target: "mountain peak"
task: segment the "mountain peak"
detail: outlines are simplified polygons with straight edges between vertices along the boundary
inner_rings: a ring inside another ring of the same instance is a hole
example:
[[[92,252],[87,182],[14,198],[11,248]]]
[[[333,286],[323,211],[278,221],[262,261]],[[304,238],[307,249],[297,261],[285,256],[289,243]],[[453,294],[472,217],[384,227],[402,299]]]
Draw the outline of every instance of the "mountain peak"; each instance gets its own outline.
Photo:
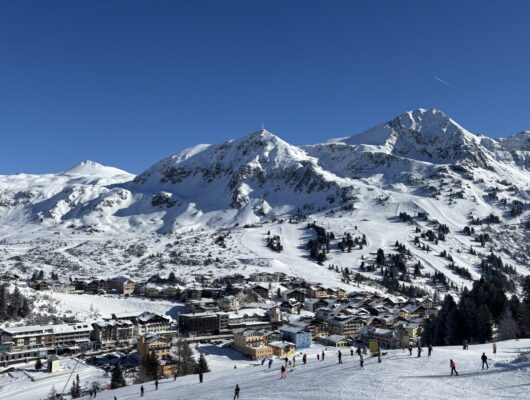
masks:
[[[129,173],[120,169],[103,165],[97,162],[90,160],[85,160],[62,172],[63,175],[90,176],[104,177],[120,175],[130,175]]]

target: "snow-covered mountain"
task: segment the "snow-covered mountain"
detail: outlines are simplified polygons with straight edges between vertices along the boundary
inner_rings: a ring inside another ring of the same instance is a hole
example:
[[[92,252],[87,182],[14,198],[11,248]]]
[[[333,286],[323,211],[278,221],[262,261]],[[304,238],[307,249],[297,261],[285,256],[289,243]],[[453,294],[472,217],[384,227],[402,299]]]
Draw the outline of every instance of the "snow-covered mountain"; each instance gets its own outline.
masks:
[[[507,258],[524,270],[524,264],[530,257],[528,226],[530,187],[530,132],[526,131],[506,138],[495,139],[469,132],[439,110],[418,109],[408,112],[359,134],[314,145],[294,146],[265,130],[219,144],[196,146],[159,161],[138,176],[88,160],[59,174],[0,176],[0,233],[2,242],[9,245],[60,240],[82,246],[63,255],[68,259],[80,252],[75,262],[79,269],[87,268],[86,260],[102,249],[96,244],[119,240],[141,241],[146,248],[145,255],[165,254],[169,247],[163,247],[161,237],[191,237],[191,232],[210,232],[213,238],[218,230],[229,229],[241,235],[225,259],[232,263],[250,265],[261,263],[255,259],[272,258],[255,249],[262,246],[261,229],[276,231],[276,222],[288,218],[316,220],[339,234],[353,229],[368,236],[367,250],[373,251],[402,240],[415,238],[409,227],[394,223],[400,213],[428,216],[425,223],[415,220],[416,229],[425,229],[436,222],[451,228],[447,241],[437,245],[437,249],[465,253],[475,242],[461,233],[465,226],[484,221],[492,215],[499,218],[499,222],[475,228],[492,237],[490,247],[505,252]],[[285,226],[276,233],[284,235],[284,247],[294,249],[291,255],[276,255],[274,261],[293,268],[306,262],[305,242],[311,233],[302,229],[294,230]],[[107,263],[127,273],[130,260],[107,254],[91,264],[93,271]],[[418,253],[418,257],[434,269],[446,267],[438,259]],[[0,258],[4,253],[5,266],[13,266],[13,247],[0,248]],[[462,265],[476,266],[478,260],[470,256],[456,255]],[[14,252],[27,255],[27,247]],[[336,255],[334,262],[341,263],[341,255]],[[210,258],[197,253],[197,259]]]

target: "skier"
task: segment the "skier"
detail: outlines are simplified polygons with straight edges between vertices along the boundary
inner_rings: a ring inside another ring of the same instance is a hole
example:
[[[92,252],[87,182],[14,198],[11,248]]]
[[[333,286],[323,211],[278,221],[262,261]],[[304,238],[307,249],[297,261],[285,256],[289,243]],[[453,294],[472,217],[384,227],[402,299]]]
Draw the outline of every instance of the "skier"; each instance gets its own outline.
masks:
[[[408,347],[409,352],[409,356],[412,356],[412,346],[410,343]]]
[[[157,378],[155,381],[155,390],[159,390],[158,389],[159,382]]]
[[[338,352],[338,363],[341,364],[342,364],[342,354],[340,350]]]
[[[269,359],[268,364],[268,369],[270,369],[272,365],[273,361],[272,359]]]
[[[362,353],[360,356],[359,362],[360,360],[360,367],[363,368],[364,366],[364,359]]]
[[[287,374],[286,367],[282,365],[281,370],[281,378],[286,378]]]
[[[456,369],[456,364],[451,358],[450,360],[451,375],[452,377],[453,373],[455,373],[457,377],[458,375],[458,373]]]
[[[142,385],[140,389],[141,395],[142,398],[144,395],[144,386]]]
[[[497,350],[497,346],[495,342],[492,344],[493,352],[493,354],[496,354]]]
[[[305,352],[303,355],[302,361],[303,359],[303,361],[304,366],[307,362],[307,355]]]
[[[200,383],[203,383],[203,372],[199,372],[199,379]]]
[[[482,363],[482,370],[484,370],[484,365],[486,365],[486,368],[489,369],[488,361],[487,363],[488,358],[485,354],[484,351],[481,357]]]
[[[432,345],[429,344],[428,349],[428,355],[430,358],[433,349]]]
[[[239,395],[240,389],[238,385],[239,384],[236,384],[234,392],[234,400],[239,399]]]

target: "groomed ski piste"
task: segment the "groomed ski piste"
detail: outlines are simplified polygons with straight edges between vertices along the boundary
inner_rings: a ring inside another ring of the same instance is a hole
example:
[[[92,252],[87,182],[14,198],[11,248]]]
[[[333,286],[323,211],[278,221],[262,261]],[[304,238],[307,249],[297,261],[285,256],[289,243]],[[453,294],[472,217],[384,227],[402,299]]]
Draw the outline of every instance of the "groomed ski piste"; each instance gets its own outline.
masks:
[[[327,348],[325,359],[318,361],[315,355],[323,349],[317,346],[308,350],[308,364],[303,366],[301,355],[297,354],[295,368],[288,367],[288,377],[280,380],[281,360],[275,358],[271,368],[259,361],[249,361],[247,368],[238,363],[238,369],[233,368],[234,363],[227,360],[225,365],[216,364],[213,371],[204,375],[204,383],[200,383],[197,375],[159,380],[159,389],[155,390],[154,382],[144,383],[144,400],[209,399],[233,399],[235,384],[241,386],[240,398],[257,400],[306,399],[406,399],[410,400],[419,399],[528,399],[530,386],[530,339],[497,342],[497,354],[492,354],[492,344],[472,345],[465,351],[459,346],[435,347],[431,356],[427,357],[427,349],[423,348],[422,355],[419,359],[415,348],[410,357],[408,350],[389,350],[378,364],[376,357],[365,356],[364,368],[360,367],[359,358],[355,353],[351,357],[349,348],[342,349],[343,363],[338,365],[337,348]],[[50,383],[25,381],[24,385],[8,384],[0,388],[0,398],[14,400],[34,400],[46,398],[50,388]],[[132,385],[121,389],[97,393],[97,398],[104,400],[131,400],[140,398],[140,385]],[[459,376],[450,376],[449,359],[455,360]],[[488,357],[489,369],[481,370],[481,356],[484,351]]]

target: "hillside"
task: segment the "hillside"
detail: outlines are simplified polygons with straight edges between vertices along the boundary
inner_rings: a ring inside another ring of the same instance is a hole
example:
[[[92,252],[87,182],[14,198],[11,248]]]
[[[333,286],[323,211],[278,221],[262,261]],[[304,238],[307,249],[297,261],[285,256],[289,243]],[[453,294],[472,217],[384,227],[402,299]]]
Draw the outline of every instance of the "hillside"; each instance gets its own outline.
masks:
[[[333,285],[381,289],[379,270],[372,268],[379,248],[388,254],[402,253],[399,280],[432,291],[457,290],[482,274],[483,262],[492,252],[516,272],[502,272],[517,288],[518,274],[527,275],[529,259],[530,137],[528,131],[496,140],[469,132],[439,110],[417,109],[356,135],[298,148],[265,130],[219,144],[195,146],[154,164],[138,176],[88,160],[59,174],[0,176],[0,270],[28,276],[36,269],[59,272],[60,277],[126,274],[136,279],[172,272],[185,278],[192,273],[224,274],[229,271],[275,270]],[[334,235],[332,240],[309,251],[309,240],[317,239],[318,228]],[[356,283],[329,268],[329,264],[358,273],[366,279]],[[284,249],[278,253],[266,248],[267,235],[279,235]],[[433,283],[433,276],[441,272],[446,278],[446,283]],[[421,273],[412,273],[418,264]]]

